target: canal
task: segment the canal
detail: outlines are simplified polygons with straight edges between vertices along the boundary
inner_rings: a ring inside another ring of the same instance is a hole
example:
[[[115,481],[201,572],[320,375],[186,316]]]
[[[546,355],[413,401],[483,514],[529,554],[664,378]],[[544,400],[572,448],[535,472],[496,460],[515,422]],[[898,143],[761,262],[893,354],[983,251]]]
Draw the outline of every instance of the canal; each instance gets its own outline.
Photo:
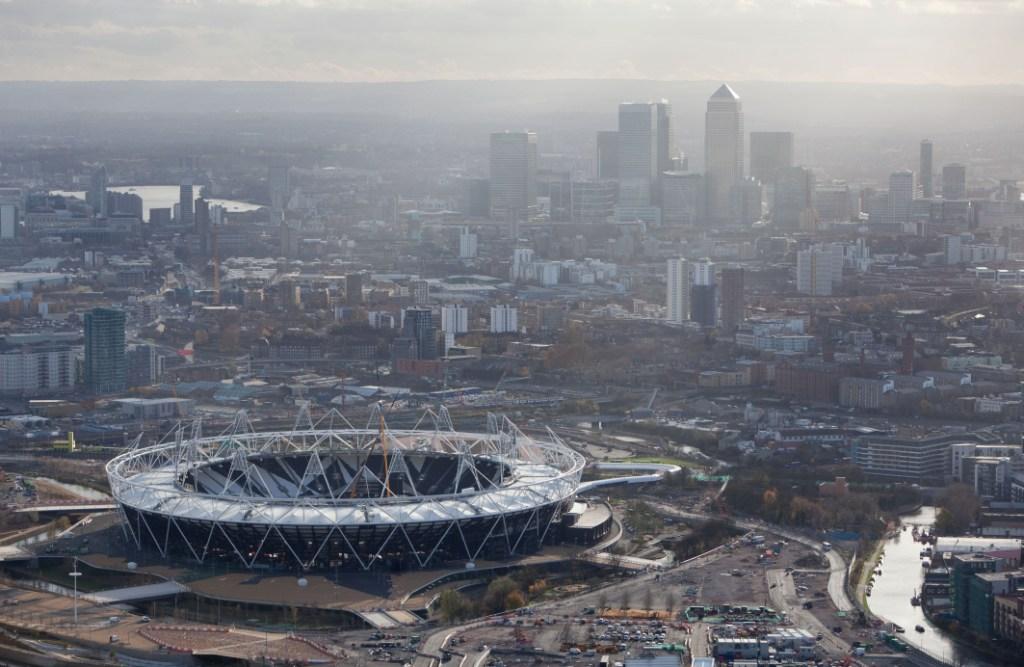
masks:
[[[990,667],[999,664],[956,642],[926,618],[921,608],[911,604],[911,598],[923,587],[924,569],[921,564],[920,551],[924,546],[914,540],[911,533],[914,525],[930,530],[935,520],[936,512],[935,507],[922,507],[917,513],[900,517],[908,529],[885,541],[881,568],[883,573],[875,578],[871,596],[867,600],[871,612],[884,620],[903,627],[905,631],[901,638],[935,658],[948,664],[966,667]],[[919,625],[925,628],[925,633],[919,633],[914,630]]]

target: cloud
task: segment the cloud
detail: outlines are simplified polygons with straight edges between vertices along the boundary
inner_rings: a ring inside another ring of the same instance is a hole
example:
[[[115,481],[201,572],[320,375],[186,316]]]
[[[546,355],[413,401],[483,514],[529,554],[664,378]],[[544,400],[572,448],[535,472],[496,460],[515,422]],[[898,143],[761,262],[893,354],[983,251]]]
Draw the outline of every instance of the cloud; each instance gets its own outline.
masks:
[[[412,80],[446,78],[563,78],[576,77],[705,78],[970,83],[1016,82],[1024,50],[1015,30],[1024,0],[507,0],[45,0],[0,0],[0,79],[163,79]]]

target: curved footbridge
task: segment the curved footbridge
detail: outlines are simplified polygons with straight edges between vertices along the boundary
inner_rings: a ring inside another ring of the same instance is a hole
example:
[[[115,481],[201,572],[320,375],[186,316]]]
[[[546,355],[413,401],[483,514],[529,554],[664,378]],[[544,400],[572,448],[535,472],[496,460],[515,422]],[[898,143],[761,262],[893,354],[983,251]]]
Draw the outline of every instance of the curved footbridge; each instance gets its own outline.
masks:
[[[578,489],[578,493],[585,493],[601,487],[625,484],[641,484],[658,482],[668,475],[680,472],[682,468],[675,464],[640,462],[619,462],[613,463],[599,462],[592,466],[593,470],[605,472],[621,472],[634,474],[624,475],[582,482]]]

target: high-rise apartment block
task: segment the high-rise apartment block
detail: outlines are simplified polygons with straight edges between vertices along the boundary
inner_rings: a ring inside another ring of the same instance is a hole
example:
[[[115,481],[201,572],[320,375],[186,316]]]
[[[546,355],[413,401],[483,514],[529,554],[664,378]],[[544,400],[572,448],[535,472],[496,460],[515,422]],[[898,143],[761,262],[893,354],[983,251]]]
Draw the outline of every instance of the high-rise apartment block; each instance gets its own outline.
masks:
[[[717,285],[714,262],[707,260],[692,263],[692,283],[690,291],[690,319],[704,327],[717,327],[718,316]]]
[[[458,236],[459,252],[460,259],[469,259],[477,257],[478,251],[478,238],[477,234],[471,232],[468,227],[463,227],[460,231]]]
[[[415,342],[416,352],[415,359],[436,359],[438,355],[437,346],[437,335],[431,310],[427,308],[409,308],[404,310],[403,314],[402,337]]]
[[[690,319],[690,290],[692,283],[692,278],[689,263],[684,258],[668,259],[667,267],[666,314],[666,322],[680,324]]]
[[[444,333],[459,334],[466,334],[469,330],[469,311],[465,306],[456,304],[442,306],[441,312],[441,329]]]
[[[844,258],[842,245],[814,245],[797,253],[797,291],[801,293],[816,296],[832,296],[834,286],[841,283]]]
[[[736,331],[745,319],[745,273],[743,268],[737,267],[725,267],[720,272],[720,325],[722,330],[730,334]]]
[[[97,393],[113,393],[125,390],[127,377],[126,341],[125,325],[126,319],[124,311],[108,308],[95,308],[84,315],[85,350],[84,371],[84,380],[91,390]]]
[[[517,308],[506,304],[490,307],[490,332],[495,334],[514,333],[518,332],[518,313]]]
[[[92,207],[94,215],[98,217],[106,217],[109,215],[107,195],[108,181],[107,171],[104,166],[100,166],[93,171],[90,178],[90,185],[86,197],[87,203]]]
[[[192,179],[186,179],[180,186],[179,190],[178,225],[191,226],[194,224],[194,189]]]

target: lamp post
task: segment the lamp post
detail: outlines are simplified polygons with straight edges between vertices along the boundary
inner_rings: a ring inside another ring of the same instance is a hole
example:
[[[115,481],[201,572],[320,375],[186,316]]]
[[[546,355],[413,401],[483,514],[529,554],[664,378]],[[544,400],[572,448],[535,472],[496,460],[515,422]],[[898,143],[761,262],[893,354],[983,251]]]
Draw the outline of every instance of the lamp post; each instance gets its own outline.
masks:
[[[77,557],[73,561],[73,571],[67,574],[72,577],[74,585],[74,607],[73,605],[74,613],[74,624],[77,628],[78,620],[78,604],[77,581],[82,574],[77,567]]]

